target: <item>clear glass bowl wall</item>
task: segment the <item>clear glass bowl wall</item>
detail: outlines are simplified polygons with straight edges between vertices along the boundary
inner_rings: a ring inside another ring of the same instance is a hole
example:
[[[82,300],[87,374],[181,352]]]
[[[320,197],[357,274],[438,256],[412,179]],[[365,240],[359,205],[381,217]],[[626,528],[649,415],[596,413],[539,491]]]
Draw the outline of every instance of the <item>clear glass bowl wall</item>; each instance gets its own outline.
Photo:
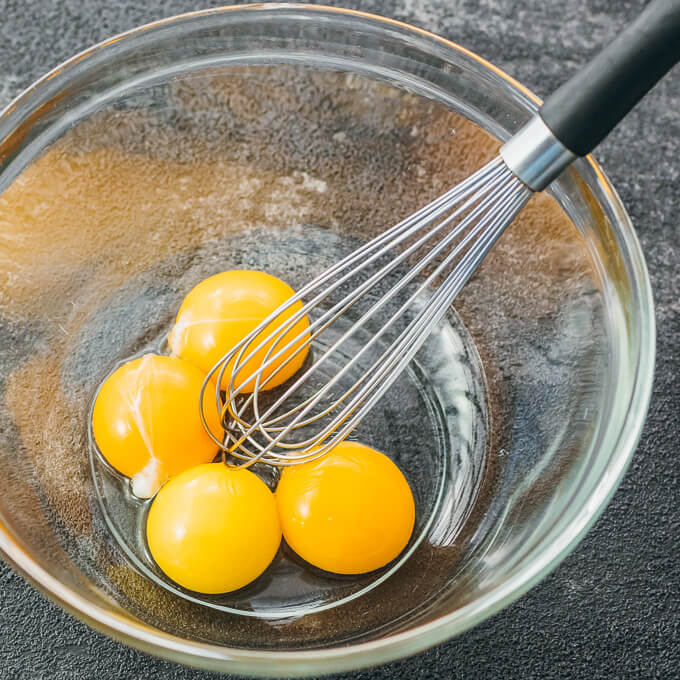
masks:
[[[197,253],[218,272],[230,253],[209,248],[227,235],[255,247],[294,232],[297,255],[313,269],[321,261],[314,235],[323,232],[351,243],[368,239],[480,167],[535,110],[536,99],[507,76],[463,49],[416,29],[375,17],[326,8],[269,6],[200,12],[138,29],[76,57],[25,92],[0,116],[0,252],[3,274],[0,302],[0,389],[3,399],[0,433],[0,546],[8,559],[48,594],[99,629],[149,651],[216,670],[276,675],[328,672],[384,661],[421,649],[460,632],[519,596],[568,552],[605,505],[632,455],[646,412],[653,368],[654,330],[649,284],[637,241],[615,192],[592,160],[581,161],[554,185],[552,195],[536,196],[457,301],[456,308],[485,366],[488,427],[482,485],[462,530],[453,537],[437,535],[435,526],[405,566],[366,596],[335,609],[290,619],[270,620],[217,612],[170,595],[135,572],[109,535],[97,504],[87,457],[87,414],[96,385],[117,361],[137,351],[169,322],[190,280]],[[293,277],[303,281],[308,272],[303,266]],[[246,258],[226,264],[247,268]]]

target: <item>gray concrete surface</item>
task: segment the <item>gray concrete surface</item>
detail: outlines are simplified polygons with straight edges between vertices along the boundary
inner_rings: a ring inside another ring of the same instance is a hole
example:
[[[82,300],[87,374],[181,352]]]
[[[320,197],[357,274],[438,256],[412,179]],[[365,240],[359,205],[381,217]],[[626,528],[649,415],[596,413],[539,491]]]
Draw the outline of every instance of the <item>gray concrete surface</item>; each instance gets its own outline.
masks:
[[[574,553],[548,578],[517,603],[461,637],[418,656],[387,666],[341,677],[356,680],[455,678],[678,678],[680,663],[680,464],[676,457],[680,435],[680,74],[676,68],[596,152],[633,217],[645,252],[655,291],[658,325],[658,354],[655,389],[648,421],[633,464],[608,509]],[[486,57],[544,96],[611,37],[646,4],[639,0],[359,0],[337,4],[400,18],[446,36]],[[211,675],[143,655],[95,633],[43,598],[5,565],[0,563],[0,679],[131,679],[161,678],[197,680]],[[0,0],[0,106],[48,69],[88,45],[136,25],[184,11],[220,4],[185,0]]]

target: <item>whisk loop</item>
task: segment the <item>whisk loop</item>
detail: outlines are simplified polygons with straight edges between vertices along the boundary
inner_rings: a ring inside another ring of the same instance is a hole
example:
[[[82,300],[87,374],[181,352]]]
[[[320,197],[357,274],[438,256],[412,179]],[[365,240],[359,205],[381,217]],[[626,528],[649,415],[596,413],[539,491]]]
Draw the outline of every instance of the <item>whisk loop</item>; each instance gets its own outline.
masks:
[[[426,206],[356,250],[312,280],[264,320],[216,363],[207,376],[200,395],[214,382],[216,402],[226,433],[224,440],[209,430],[203,411],[203,423],[215,443],[229,456],[229,464],[244,468],[259,462],[285,467],[319,458],[348,435],[403,371],[508,224],[527,202],[532,192],[498,157]],[[306,347],[311,347],[310,357],[297,375],[271,393],[265,389],[276,374]],[[242,377],[239,370],[269,343],[259,370]],[[361,349],[348,358],[341,350],[348,341],[363,335],[371,328]],[[306,315],[310,326],[282,343],[282,339]],[[282,314],[301,302],[301,308],[277,326]],[[220,392],[228,366],[231,372],[224,395]],[[387,321],[377,315],[387,313]]]

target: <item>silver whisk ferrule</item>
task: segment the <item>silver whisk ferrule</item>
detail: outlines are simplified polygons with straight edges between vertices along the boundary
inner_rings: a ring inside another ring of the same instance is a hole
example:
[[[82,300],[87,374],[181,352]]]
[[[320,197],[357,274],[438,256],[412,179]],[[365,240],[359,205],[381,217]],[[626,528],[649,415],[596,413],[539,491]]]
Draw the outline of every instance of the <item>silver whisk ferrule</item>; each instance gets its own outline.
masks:
[[[215,402],[225,428],[224,438],[209,430],[204,413],[203,422],[215,442],[228,456],[227,463],[244,467],[259,462],[286,467],[315,459],[346,438],[405,368],[502,233],[531,196],[531,191],[507,166],[502,158],[496,158],[457,186],[353,252],[308,283],[223,356],[206,377],[200,399],[206,389],[215,389]],[[267,385],[297,353],[310,351],[303,365],[291,379],[270,391]],[[240,371],[257,353],[266,350],[259,369],[241,379]],[[299,321],[308,318],[309,327],[292,333]]]

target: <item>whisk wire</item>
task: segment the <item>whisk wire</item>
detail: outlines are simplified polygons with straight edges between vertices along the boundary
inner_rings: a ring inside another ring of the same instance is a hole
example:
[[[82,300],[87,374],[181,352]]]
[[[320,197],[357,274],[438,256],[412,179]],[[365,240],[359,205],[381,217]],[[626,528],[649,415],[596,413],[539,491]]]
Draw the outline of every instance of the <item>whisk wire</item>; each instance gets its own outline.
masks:
[[[325,361],[352,335],[381,309],[403,288],[409,283],[480,214],[488,205],[488,200],[482,202],[425,257],[416,265],[337,340],[321,355],[320,359],[301,376],[297,380],[261,418],[265,418],[272,413]],[[331,318],[330,323],[356,303],[382,278],[394,269],[412,253],[418,250],[435,232],[440,231],[458,216],[479,200],[482,193],[477,193],[465,202],[460,208],[384,267],[344,298],[333,309],[343,305],[339,311]],[[390,326],[393,320],[405,311],[415,298],[441,271],[441,265],[402,306],[384,326],[376,332],[367,344],[351,360],[347,367],[349,369],[372,347]],[[290,324],[286,324],[285,328],[277,330],[275,339],[257,372],[258,376],[280,357],[304,335],[303,331],[272,357],[268,357]],[[269,426],[301,409],[304,403],[268,422]],[[455,256],[467,243],[472,236],[467,236],[454,250],[450,257]],[[319,399],[336,383],[331,380],[318,395]],[[261,385],[266,384],[284,365],[283,361]],[[326,325],[312,334],[313,339],[324,330]],[[240,391],[237,387],[231,394],[236,397]],[[296,422],[297,426],[306,425],[308,421]],[[485,187],[485,193],[493,188],[493,184],[489,187]],[[256,411],[256,418],[261,419]],[[244,361],[249,361],[249,355]],[[257,427],[259,422],[252,426]]]
[[[219,369],[216,388],[216,403],[218,410],[223,411],[220,390],[225,372],[232,357],[236,353],[234,364],[245,363],[269,342],[271,338],[265,338],[243,359],[243,353],[251,343],[274,319],[335,274],[352,265],[354,261],[362,258],[363,262],[314,298],[301,310],[296,313],[277,329],[271,349],[275,347],[279,339],[296,323],[307,314],[307,310],[315,307],[320,300],[325,298],[349,278],[368,266],[379,257],[409,236],[408,232],[414,223],[426,216],[439,215],[450,209],[450,205],[457,197],[480,186],[484,189],[485,178],[489,180],[486,190],[490,189],[502,166],[502,162],[496,159],[475,174],[414,214],[334,265],[302,289],[283,306],[271,314],[245,337],[242,342],[224,355],[208,374],[208,379],[212,379],[215,371]],[[311,334],[298,349],[299,351],[310,343],[354,303],[356,299],[349,305],[339,310],[344,299],[309,327],[319,326],[318,332]],[[299,334],[272,358],[267,357],[255,377],[257,383],[253,391],[257,392],[260,387],[259,380],[262,372],[300,338]],[[228,389],[232,396],[238,395],[246,383],[253,379],[249,376],[234,390],[233,379],[237,372],[233,370]],[[405,259],[417,247],[412,247],[408,252],[391,265],[390,271]],[[366,259],[362,256],[386,242],[388,244]],[[421,244],[445,225],[441,224],[422,239]],[[379,271],[363,288],[367,289],[381,275]],[[292,355],[283,362],[279,370],[292,359]],[[265,384],[279,371],[274,371],[266,380]],[[220,442],[213,435],[213,440]],[[388,240],[392,234],[395,238]]]
[[[530,197],[531,192],[507,167],[501,159],[495,159],[459,185],[327,269],[266,318],[211,369],[201,390],[201,405],[204,391],[217,372],[216,404],[226,431],[223,441],[208,429],[203,411],[201,417],[212,439],[243,468],[260,461],[284,467],[317,458],[347,436],[404,370],[502,232]],[[299,399],[305,386],[319,370],[341,351],[342,346],[377,319],[377,314],[417,280],[416,287],[380,327],[372,331],[368,340],[341,364],[341,368],[308,397]],[[375,290],[439,235],[439,239],[338,336],[325,347],[320,337],[360,301]],[[311,364],[263,408],[260,403],[261,392],[299,352],[311,345],[318,352]],[[332,392],[380,346],[380,339],[391,333],[412,308],[416,310],[406,325],[350,384],[334,397]],[[257,369],[241,379],[243,368],[264,349],[264,356]],[[344,285],[353,283],[362,272],[369,274],[334,301],[330,297]],[[224,398],[220,391],[230,364],[231,369]],[[373,273],[369,268],[385,256],[390,256],[389,262],[379,265]],[[281,320],[280,316],[305,299],[298,309]],[[307,316],[310,323],[298,331],[296,325]],[[321,426],[307,435],[303,433],[314,424]],[[265,332],[271,323],[278,321],[273,331]],[[289,439],[298,430],[304,437]],[[443,281],[433,289],[434,283],[444,275]],[[319,316],[308,316],[318,310]]]
[[[328,325],[320,326],[324,322],[331,323],[363,297],[365,293],[371,289],[375,283],[402,263],[428,240],[439,232],[483,195],[491,191],[502,176],[502,165],[495,159],[490,165],[487,181],[483,183],[477,193],[467,200],[461,207],[373,275],[358,288],[349,294],[318,319],[310,324],[309,330],[320,327],[304,344],[310,344]],[[308,303],[307,308],[314,308],[321,299],[325,299],[349,278],[368,267],[378,258],[393,249],[420,228],[412,229],[415,214],[398,225],[397,234],[393,240],[384,239],[392,229],[373,240],[388,241],[387,245],[364,260],[361,264],[324,290]],[[271,340],[283,337],[290,328],[306,314],[306,309],[299,312],[279,326],[272,335],[263,340],[244,358],[242,354],[250,343],[245,342],[240,344],[235,363],[246,363]],[[254,376],[261,376],[268,366],[273,364],[308,331],[302,331],[274,356],[265,360],[257,371],[243,380],[237,387],[233,387],[234,370],[229,386],[231,395],[237,396]],[[443,202],[441,197],[422,209],[423,216],[429,216],[430,221],[451,209],[451,202],[457,193],[447,202]],[[310,284],[310,289],[313,284],[319,285],[329,279],[334,272],[332,267]],[[277,315],[297,302],[302,296],[302,290],[277,311]],[[258,386],[262,387],[293,358],[290,357]],[[470,190],[484,178],[488,171],[486,167],[479,171],[480,176],[479,181],[470,182]],[[269,324],[265,320],[250,334],[255,336]],[[354,262],[356,252],[345,258],[348,266]],[[408,277],[409,282],[426,265],[422,265]],[[227,365],[223,357],[221,361],[223,368]],[[351,302],[345,307],[341,307],[347,300]],[[336,266],[340,270],[344,260]],[[270,350],[276,345],[275,341]]]
[[[261,416],[255,411],[256,420],[244,434],[248,435],[261,426],[264,420],[275,411],[291,394],[295,392],[323,361],[327,360],[337,348],[381,308],[423,269],[481,214],[487,209],[490,199],[486,198],[475,207],[458,226],[454,229],[375,304],[321,356],[319,360],[303,375]],[[428,285],[432,283],[456,256],[486,225],[488,218],[479,221],[470,232],[449,254],[445,259],[426,279],[384,326],[373,334],[369,341],[349,362],[345,367],[347,371],[365,355],[398,317],[405,312]],[[267,431],[280,431],[284,435],[294,428],[306,426],[324,414],[317,414],[312,420],[302,421],[298,419],[316,405],[339,380],[342,375],[338,374],[332,379],[312,398],[274,419],[267,422]],[[326,413],[341,403],[367,379],[369,374],[365,373],[356,383],[332,404],[327,408]],[[273,424],[291,415],[304,407],[304,412],[285,428],[272,428]],[[391,344],[375,364],[379,364],[396,348]],[[462,211],[478,199],[478,195],[473,195],[469,201],[462,206]],[[442,225],[446,226],[453,217],[445,219]],[[324,437],[328,432],[324,430],[318,437]],[[298,442],[299,447],[309,442]],[[271,441],[275,444],[280,443],[277,439]],[[506,195],[501,192],[500,201]]]
[[[433,298],[423,311],[427,311],[414,320],[404,335],[384,352],[381,359],[375,362],[374,367],[379,367],[369,380],[369,372],[364,375],[365,384],[354,400],[348,404],[338,416],[331,427],[327,427],[319,437],[330,434],[352,414],[363,401],[366,395],[372,395],[371,402],[366,404],[355,416],[349,424],[335,436],[329,446],[333,446],[347,434],[389,387],[391,383],[387,378],[391,373],[397,376],[411,360],[420,347],[420,343],[416,342],[415,338],[426,334],[436,325],[468,278],[468,276],[452,277],[451,289],[441,288],[440,300]],[[495,230],[483,243],[480,253],[474,257],[480,261],[502,232]],[[515,210],[511,207],[508,211],[510,215]],[[496,221],[502,222],[502,218]]]

